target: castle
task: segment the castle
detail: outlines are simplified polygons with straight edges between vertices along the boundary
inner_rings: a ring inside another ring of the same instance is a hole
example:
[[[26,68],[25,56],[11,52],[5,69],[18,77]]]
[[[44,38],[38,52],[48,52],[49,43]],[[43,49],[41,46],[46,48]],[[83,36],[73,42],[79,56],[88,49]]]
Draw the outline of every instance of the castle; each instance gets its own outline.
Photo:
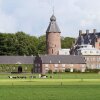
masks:
[[[9,64],[13,66],[17,65],[17,67],[13,67],[11,68],[10,72],[12,71],[16,71],[20,73],[21,72],[28,72],[27,69],[30,69],[30,72],[32,69],[32,72],[37,73],[48,73],[49,71],[54,72],[65,72],[66,70],[70,70],[68,71],[72,72],[75,70],[78,71],[85,72],[86,69],[100,69],[100,33],[95,31],[97,30],[95,29],[94,28],[93,33],[89,33],[89,30],[86,30],[86,33],[83,33],[81,29],[79,32],[79,35],[72,47],[71,49],[62,49],[61,46],[61,32],[56,21],[56,16],[55,18],[54,14],[53,14],[50,19],[50,22],[48,27],[46,31],[46,47],[47,53],[46,55],[30,56],[0,56],[0,65],[5,64],[5,66],[8,66],[7,69],[10,69],[10,67],[7,65]],[[23,64],[27,66],[29,67],[22,67]],[[2,66],[0,66],[0,70],[2,70],[3,72]],[[30,65],[32,66],[29,66]]]
[[[75,45],[74,43],[71,49],[61,49],[61,40],[60,36],[61,32],[58,26],[56,20],[56,18],[53,14],[50,19],[50,23],[47,29],[46,34],[46,39],[47,51],[47,55],[35,57],[37,58],[34,61],[35,65],[34,70],[34,72],[39,73],[39,72],[46,73],[50,70],[53,72],[63,72],[67,69],[69,69],[71,73],[72,72],[75,70],[83,72],[85,72],[86,69],[100,69],[100,33],[95,31],[97,30],[95,29],[94,28],[93,33],[89,33],[89,30],[86,30],[86,33],[82,33],[82,30],[79,31],[79,36],[76,40]]]
[[[56,20],[56,18],[53,14],[50,19],[50,23],[47,29],[46,34],[46,43],[47,51],[47,55],[44,55],[36,57],[34,61],[35,66],[34,68],[34,72],[37,73],[41,73],[39,72],[46,73],[49,71],[56,72],[66,72],[64,71],[68,69],[69,70],[71,71],[69,72],[73,72],[74,68],[76,70],[82,70],[80,71],[84,72],[86,68],[85,64],[85,60],[83,56],[79,55],[70,55],[70,53],[68,53],[70,49],[61,49],[61,40],[60,36],[61,32],[58,26]]]

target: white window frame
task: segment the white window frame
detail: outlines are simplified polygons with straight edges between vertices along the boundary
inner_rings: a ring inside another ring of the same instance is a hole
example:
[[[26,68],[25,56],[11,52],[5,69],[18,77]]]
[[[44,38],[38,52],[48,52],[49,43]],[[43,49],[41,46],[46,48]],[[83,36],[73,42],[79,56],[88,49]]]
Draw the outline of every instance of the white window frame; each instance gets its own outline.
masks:
[[[56,67],[58,67],[58,64],[53,65]]]
[[[45,64],[45,67],[48,67],[48,64]]]
[[[62,64],[62,67],[65,67],[65,64]]]

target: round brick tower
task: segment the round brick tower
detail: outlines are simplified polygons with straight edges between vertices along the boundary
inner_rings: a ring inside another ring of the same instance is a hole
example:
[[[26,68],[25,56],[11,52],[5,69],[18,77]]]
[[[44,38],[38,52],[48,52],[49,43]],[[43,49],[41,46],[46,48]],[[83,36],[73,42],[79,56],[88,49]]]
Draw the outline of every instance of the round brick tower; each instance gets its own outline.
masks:
[[[46,34],[46,40],[47,54],[50,55],[57,55],[59,51],[61,48],[61,41],[60,34],[61,32],[56,22],[56,18],[53,14],[50,19],[50,23],[47,29]]]

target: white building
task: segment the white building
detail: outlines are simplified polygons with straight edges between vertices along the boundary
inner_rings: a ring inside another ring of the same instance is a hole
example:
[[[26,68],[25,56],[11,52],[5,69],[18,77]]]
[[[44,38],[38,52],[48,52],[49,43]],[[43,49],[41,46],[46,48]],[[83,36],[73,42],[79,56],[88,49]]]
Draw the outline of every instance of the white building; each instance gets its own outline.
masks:
[[[59,55],[70,55],[70,49],[60,49],[59,51]]]
[[[95,48],[91,45],[79,45],[79,47],[78,45],[79,49],[77,49],[77,54],[80,55],[100,55],[100,50]]]

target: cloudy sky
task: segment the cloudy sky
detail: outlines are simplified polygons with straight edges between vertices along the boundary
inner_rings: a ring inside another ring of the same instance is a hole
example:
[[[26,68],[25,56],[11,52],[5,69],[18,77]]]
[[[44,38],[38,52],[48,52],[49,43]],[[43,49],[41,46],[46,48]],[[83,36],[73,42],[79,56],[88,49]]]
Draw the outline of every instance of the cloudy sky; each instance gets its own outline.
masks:
[[[81,29],[85,32],[86,29],[88,29],[92,32],[93,29],[97,29],[97,31],[100,31],[100,0],[53,0],[55,1],[51,0],[0,0],[0,32],[9,32],[14,33],[18,31],[23,31],[27,33],[27,34],[39,36],[45,33],[46,30],[50,20],[50,18],[52,14],[52,10],[53,4],[55,7],[55,15],[57,19],[57,22],[60,28],[62,33],[61,34],[62,36],[66,36],[77,37],[79,29]]]

